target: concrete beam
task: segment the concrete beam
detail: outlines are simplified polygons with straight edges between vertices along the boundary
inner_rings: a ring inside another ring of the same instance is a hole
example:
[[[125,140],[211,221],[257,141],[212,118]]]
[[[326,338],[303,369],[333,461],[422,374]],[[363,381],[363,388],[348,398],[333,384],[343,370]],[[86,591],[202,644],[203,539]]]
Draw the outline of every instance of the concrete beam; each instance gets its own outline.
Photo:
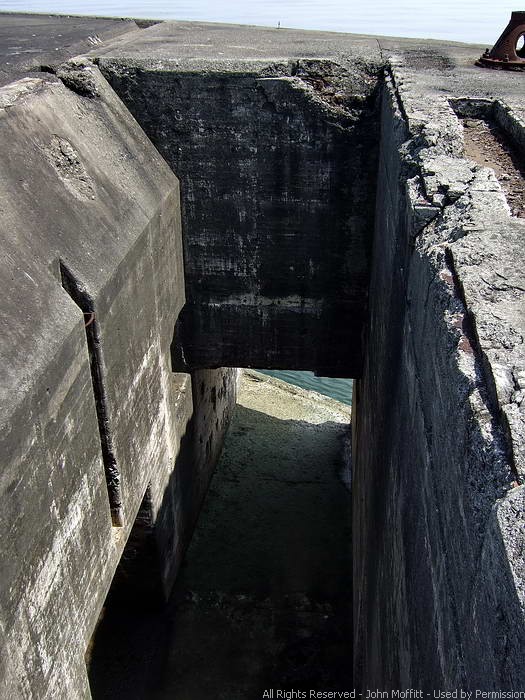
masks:
[[[97,64],[181,180],[187,304],[180,322],[178,367],[201,368],[222,366],[286,367],[342,376],[358,376],[361,366],[361,335],[366,315],[377,145],[374,93],[378,64],[358,46],[359,61],[340,57],[331,36],[296,32],[259,31],[246,28],[191,26],[170,22],[146,30],[135,43],[119,41],[92,54]],[[254,50],[239,49],[240,43]]]

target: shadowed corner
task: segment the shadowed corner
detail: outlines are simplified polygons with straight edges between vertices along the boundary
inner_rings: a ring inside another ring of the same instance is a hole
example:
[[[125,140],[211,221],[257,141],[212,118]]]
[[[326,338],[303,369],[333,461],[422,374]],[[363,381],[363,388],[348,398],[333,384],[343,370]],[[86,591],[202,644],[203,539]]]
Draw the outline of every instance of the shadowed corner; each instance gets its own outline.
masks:
[[[351,688],[351,526],[349,494],[340,479],[343,455],[342,443],[347,427],[331,420],[317,425],[301,420],[283,420],[238,403],[222,454],[191,544],[166,610],[147,608],[142,604],[113,604],[111,595],[93,647],[91,666],[92,693],[95,700],[112,697],[174,699],[245,698],[260,695],[266,687],[301,688]],[[186,462],[179,463],[172,478],[182,471]]]

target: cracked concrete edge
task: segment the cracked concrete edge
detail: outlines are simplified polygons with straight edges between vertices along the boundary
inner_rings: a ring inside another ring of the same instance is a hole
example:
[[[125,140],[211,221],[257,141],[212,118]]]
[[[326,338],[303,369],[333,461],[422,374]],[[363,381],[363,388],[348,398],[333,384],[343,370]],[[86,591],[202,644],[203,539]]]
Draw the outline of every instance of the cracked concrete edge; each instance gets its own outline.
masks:
[[[94,98],[99,96],[100,92],[98,83],[101,81],[96,74],[100,72],[92,62],[79,57],[71,60],[59,66],[56,71],[57,76],[65,86],[80,95]]]
[[[311,57],[291,58],[285,55],[273,57],[248,57],[230,59],[188,58],[169,57],[155,58],[146,56],[130,57],[107,56],[93,51],[82,55],[98,65],[111,67],[111,70],[117,74],[128,74],[133,71],[143,70],[150,72],[174,72],[184,74],[219,77],[224,76],[236,77],[240,75],[259,77],[293,77],[296,73],[296,66],[323,63],[342,68],[349,75],[353,72],[357,74],[362,72],[372,74],[380,70],[384,63],[374,58],[351,61],[348,56],[327,54]]]
[[[406,74],[402,60],[394,57],[389,68],[390,79],[407,124],[408,137],[402,148],[402,155],[407,172],[407,196],[419,248],[426,254],[440,248],[449,255],[473,329],[472,341],[478,348],[484,371],[488,400],[508,442],[508,451],[520,482],[525,478],[525,320],[519,309],[525,299],[525,276],[516,268],[519,257],[519,241],[525,230],[525,222],[512,217],[501,187],[492,169],[478,165],[464,158],[463,127],[447,96],[433,94],[424,99]],[[500,100],[467,99],[461,100],[463,108],[470,103],[476,114],[482,108],[491,110],[501,127],[507,130],[518,145],[525,142],[525,122],[511,107]],[[498,296],[503,291],[507,298],[504,304]],[[495,279],[501,280],[499,289],[496,285]]]
[[[448,270],[453,279],[455,289],[450,290],[464,306],[463,318],[450,324],[450,333],[458,339],[456,358],[460,369],[470,376],[472,390],[469,397],[474,419],[488,430],[485,434],[493,479],[499,484],[500,497],[494,502],[483,540],[483,549],[503,548],[502,566],[508,567],[521,608],[525,612],[525,567],[523,555],[525,504],[523,481],[525,477],[525,319],[522,311],[525,298],[525,277],[518,264],[525,222],[512,217],[503,192],[493,170],[478,165],[464,158],[462,127],[454,109],[459,107],[440,94],[424,101],[402,77],[403,70],[394,64],[391,69],[392,84],[406,120],[408,137],[402,150],[407,173],[406,193],[415,233],[414,244],[422,255],[441,261],[443,275]],[[520,113],[500,100],[472,100],[465,98],[462,111],[470,105],[475,115],[492,116],[513,139],[519,149],[525,141],[525,125]],[[473,353],[475,361],[468,364],[467,352],[461,352],[462,347]],[[487,414],[493,418],[487,423]]]
[[[377,76],[381,69],[381,63],[374,58],[350,62],[349,57],[337,56],[272,59],[260,58],[215,61],[194,59],[184,59],[118,58],[98,56],[93,52],[77,59],[81,61],[90,61],[99,67],[102,73],[120,76],[136,72],[184,74],[198,76],[203,79],[211,76],[215,79],[224,78],[228,79],[251,78],[267,93],[272,87],[285,84],[308,102],[313,109],[321,113],[325,119],[336,120],[343,129],[362,119],[362,112],[377,85]],[[322,72],[329,85],[334,86],[335,97],[315,84]]]

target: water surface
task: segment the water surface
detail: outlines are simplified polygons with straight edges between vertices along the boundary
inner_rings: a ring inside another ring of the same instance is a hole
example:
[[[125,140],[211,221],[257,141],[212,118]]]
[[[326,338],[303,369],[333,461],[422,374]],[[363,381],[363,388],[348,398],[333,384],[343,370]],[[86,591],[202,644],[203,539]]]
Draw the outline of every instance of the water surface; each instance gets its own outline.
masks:
[[[65,13],[221,22],[287,27],[393,36],[430,38],[492,45],[508,22],[512,10],[521,9],[518,2],[507,0],[464,0],[457,2],[450,0],[423,2],[419,0],[405,0],[395,3],[385,0],[371,0],[366,3],[349,0],[254,0],[250,2],[243,0],[152,0],[148,2],[131,0],[0,0],[0,10]]]
[[[267,375],[275,377],[281,380],[308,390],[316,391],[324,395],[334,398],[343,403],[351,405],[352,399],[352,389],[353,379],[344,378],[316,377],[312,371],[267,370],[257,370]]]

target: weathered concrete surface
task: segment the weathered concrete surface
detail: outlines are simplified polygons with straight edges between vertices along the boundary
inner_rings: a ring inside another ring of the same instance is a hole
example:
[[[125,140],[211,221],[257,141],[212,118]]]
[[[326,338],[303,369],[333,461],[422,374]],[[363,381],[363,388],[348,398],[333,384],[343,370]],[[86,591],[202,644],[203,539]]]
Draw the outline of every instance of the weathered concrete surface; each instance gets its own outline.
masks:
[[[146,30],[137,37],[124,37],[92,53],[99,66],[181,180],[187,303],[180,320],[179,336],[182,342],[176,360],[180,368],[226,365],[312,369],[319,373],[359,377],[362,367],[362,335],[366,315],[373,213],[370,207],[376,184],[376,153],[378,121],[374,93],[379,67],[395,56],[411,70],[409,78],[425,89],[470,93],[520,96],[520,88],[510,76],[488,76],[473,65],[480,48],[412,40],[168,21]]]
[[[95,67],[76,64],[63,73],[66,86],[56,77],[27,78],[0,89],[0,205],[2,210],[0,403],[2,465],[0,526],[4,535],[0,552],[1,588],[2,667],[0,691],[1,698],[89,698],[84,654],[113,575],[147,488],[152,523],[162,516],[163,525],[152,533],[164,558],[157,587],[168,592],[189,531],[180,503],[185,485],[190,489],[195,463],[201,490],[222,438],[219,430],[211,441],[211,453],[197,456],[188,432],[190,468],[186,467],[186,482],[172,487],[181,438],[202,402],[192,394],[188,377],[172,375],[170,349],[176,319],[184,300],[178,181]],[[223,431],[235,396],[234,387],[228,383],[229,394],[217,409]],[[112,515],[123,527],[112,527],[107,487],[118,490],[119,502]],[[205,381],[219,382],[233,374],[216,370]],[[83,325],[90,318],[89,340]]]
[[[209,58],[207,30],[217,37],[219,30],[202,27],[204,52],[197,49],[200,61],[188,53],[186,27],[175,22],[147,29],[147,38],[127,43],[118,42],[95,53],[98,65],[181,180],[187,303],[180,321],[179,368],[230,366],[309,368],[325,374],[353,376],[360,372],[361,334],[366,313],[377,138],[374,115],[377,63],[361,55],[353,62],[333,54],[319,59],[300,52],[269,53],[264,39],[261,51],[241,51],[233,60],[226,49]],[[236,36],[237,45],[249,45],[251,37]],[[269,32],[253,33],[257,45]],[[250,31],[239,27],[241,35]]]
[[[216,463],[221,452],[225,436],[236,400],[239,377],[238,370],[231,368],[195,371],[191,376],[191,383],[187,374],[173,374],[174,380],[178,377],[185,377],[184,400],[189,405],[188,412],[177,414],[192,416],[180,432],[182,436],[178,449],[175,466],[156,509],[155,530],[154,535],[164,571],[162,577],[165,593],[171,590],[190,539]],[[147,578],[150,571],[145,567],[142,574]]]
[[[160,617],[155,613],[134,615],[129,609],[108,608],[93,650],[94,698],[113,697],[183,700],[243,700],[261,697],[265,687],[351,689],[351,592],[350,495],[341,480],[345,435],[349,434],[350,408],[335,401],[291,386],[253,372],[245,373],[230,430],[170,606]]]
[[[473,83],[466,89],[467,68],[452,70],[446,81],[434,71],[423,73],[401,56],[392,61],[383,92],[382,131],[369,325],[364,377],[356,386],[353,458],[355,667],[357,687],[486,690],[522,690],[525,685],[522,660],[525,647],[523,564],[523,440],[525,420],[520,379],[524,365],[524,283],[518,252],[525,227],[523,221],[512,216],[493,172],[463,158],[462,127],[455,112],[497,118],[501,110],[518,132],[523,105],[510,90],[507,106],[497,101],[510,83],[471,70]],[[457,92],[485,98],[481,100],[454,99]]]
[[[33,72],[40,72],[42,66],[50,68],[106,42],[120,35],[138,31],[139,27],[133,20],[29,14],[25,13],[0,13],[0,86]]]
[[[60,66],[57,75],[19,81],[0,92],[1,202],[3,208],[2,445],[7,458],[2,474],[2,531],[8,535],[2,553],[2,692],[5,697],[83,697],[89,693],[82,656],[129,532],[129,548],[141,541],[159,591],[172,584],[224,432],[235,391],[235,372],[213,368],[222,363],[362,372],[354,403],[354,596],[356,682],[363,688],[518,689],[524,688],[524,438],[523,275],[518,264],[524,223],[511,215],[494,173],[464,159],[460,115],[494,118],[523,151],[525,106],[522,77],[475,68],[479,47],[274,30],[168,23],[120,40],[93,55],[182,176],[188,303],[176,332],[173,328],[185,299],[176,179],[92,64]],[[73,300],[96,318],[90,331],[91,367],[81,312],[60,284],[65,279]],[[114,491],[113,514],[124,528],[111,528],[107,476]],[[191,380],[171,370],[198,366]],[[367,151],[376,133],[382,154]],[[229,508],[224,515],[231,526],[238,515]],[[376,192],[375,214],[367,200]]]
[[[463,142],[457,114],[494,117],[522,149],[525,107],[521,77],[482,70],[474,66],[479,48],[356,37],[335,37],[327,50],[327,36],[289,32],[285,40],[299,42],[289,49],[279,31],[173,24],[150,29],[138,47],[123,39],[99,54],[98,62],[135,113],[144,115],[139,74],[156,84],[167,71],[177,76],[168,114],[160,115],[159,146],[168,132],[167,121],[183,123],[186,112],[197,135],[192,142],[207,143],[210,109],[198,120],[178,102],[187,87],[183,80],[199,71],[200,86],[210,80],[214,95],[224,94],[224,80],[266,69],[289,62],[290,74],[315,62],[341,66],[347,61],[385,64],[383,113],[366,115],[381,124],[381,158],[376,186],[375,251],[372,261],[364,379],[356,389],[355,478],[356,676],[362,688],[520,688],[525,684],[520,659],[524,653],[522,532],[519,487],[523,474],[523,279],[516,262],[524,223],[511,216],[494,174],[462,158]],[[229,271],[239,269],[236,262],[257,258],[240,250],[217,275],[211,263],[188,280],[188,298],[204,298],[207,282],[216,296],[215,316],[206,318],[204,333],[193,315],[192,335],[208,354],[196,360],[213,364],[208,328],[229,345],[228,332],[237,325],[228,313]],[[244,273],[234,279],[249,282],[234,301],[251,304],[254,287]],[[241,95],[225,94],[235,124],[237,106],[246,113]],[[185,250],[189,268],[207,253],[192,254],[191,224]],[[167,155],[171,163],[185,172],[184,156]],[[269,362],[282,351],[286,358],[286,343],[277,342]],[[210,218],[199,221],[195,242]],[[258,345],[270,334],[253,333]],[[274,245],[273,266],[282,275]],[[199,354],[189,345],[190,363]],[[184,138],[173,144],[184,153]],[[241,337],[230,345],[239,352]],[[352,359],[347,367],[361,371]],[[348,209],[355,213],[358,199]]]
[[[171,309],[158,311],[155,276],[152,255],[136,254],[153,248],[165,227],[178,225],[177,183],[94,69],[90,74],[99,92],[96,101],[79,98],[58,81],[26,79],[2,90],[2,289],[2,447],[4,455],[2,525],[5,536],[2,551],[2,607],[10,670],[3,679],[5,697],[80,695],[84,677],[82,655],[112,573],[109,564],[118,557],[118,539],[112,534],[82,314],[60,285],[59,258],[67,264],[93,301],[103,346],[110,426],[121,479],[125,528],[130,528],[149,475],[141,469],[145,457],[167,472],[170,446],[164,437],[147,447],[153,421],[148,413],[154,406],[159,425],[170,420],[169,413],[157,411],[167,398],[163,394],[161,339],[154,329],[156,323],[173,327],[177,306],[183,303],[183,291],[177,296],[175,283],[169,290]],[[168,247],[163,262],[177,267],[177,249]],[[128,158],[132,148],[142,150],[143,160]],[[141,289],[140,273],[154,281]],[[148,175],[147,163],[158,171],[155,180]],[[140,392],[144,400],[144,413],[136,403]],[[63,677],[73,651],[72,671]],[[127,363],[114,363],[125,351]],[[139,308],[132,302],[136,295],[142,298]],[[133,428],[128,427],[134,409]]]

